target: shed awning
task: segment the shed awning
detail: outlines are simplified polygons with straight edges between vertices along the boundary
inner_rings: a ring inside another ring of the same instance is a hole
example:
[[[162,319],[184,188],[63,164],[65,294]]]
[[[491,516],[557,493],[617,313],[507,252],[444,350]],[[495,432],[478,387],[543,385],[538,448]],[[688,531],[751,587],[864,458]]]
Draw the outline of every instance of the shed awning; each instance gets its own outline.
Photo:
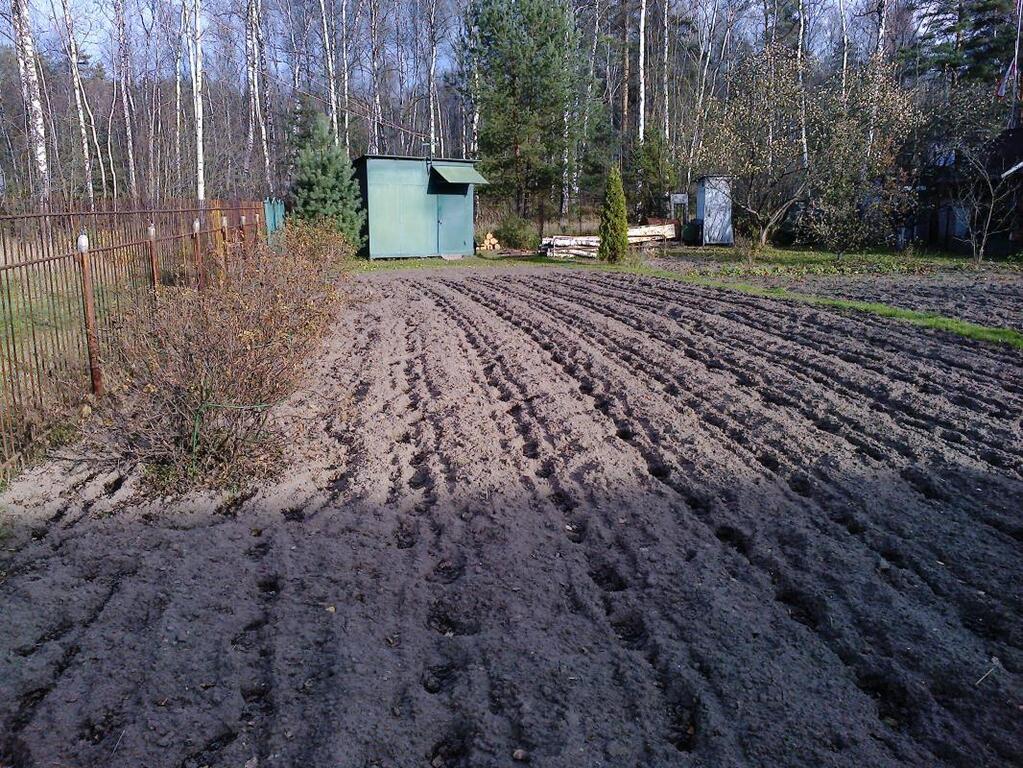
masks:
[[[471,163],[434,163],[431,168],[446,181],[455,184],[466,184],[487,185],[489,183],[475,168]]]

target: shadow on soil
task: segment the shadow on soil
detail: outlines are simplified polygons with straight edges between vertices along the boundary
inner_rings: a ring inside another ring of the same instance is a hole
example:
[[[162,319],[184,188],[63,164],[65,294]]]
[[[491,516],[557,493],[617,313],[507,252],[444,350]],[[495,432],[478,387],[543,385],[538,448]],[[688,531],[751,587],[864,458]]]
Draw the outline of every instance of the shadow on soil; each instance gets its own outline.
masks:
[[[843,479],[852,496],[812,468],[750,484],[704,486],[670,466],[653,466],[632,488],[597,489],[551,474],[549,491],[529,488],[490,497],[459,488],[460,503],[439,502],[427,479],[414,497],[389,503],[324,497],[286,509],[269,509],[258,497],[205,513],[182,501],[154,512],[122,500],[103,518],[72,502],[45,519],[10,508],[3,516],[0,651],[0,764],[15,768],[42,766],[507,766],[525,759],[542,766],[754,765],[759,766],[1005,765],[1023,762],[1019,707],[1023,706],[1022,484],[1012,478],[946,466],[920,466]]]

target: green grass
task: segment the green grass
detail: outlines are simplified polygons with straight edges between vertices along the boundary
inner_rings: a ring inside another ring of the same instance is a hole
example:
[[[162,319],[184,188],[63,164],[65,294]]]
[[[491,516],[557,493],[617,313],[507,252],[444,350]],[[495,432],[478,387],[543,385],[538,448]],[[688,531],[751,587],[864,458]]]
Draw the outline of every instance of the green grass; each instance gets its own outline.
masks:
[[[955,271],[975,269],[973,262],[965,257],[933,252],[916,252],[896,253],[881,249],[839,256],[834,253],[807,248],[781,248],[769,245],[759,253],[753,264],[748,264],[742,252],[729,248],[689,247],[668,249],[667,258],[676,258],[687,264],[696,263],[687,271],[734,276],[789,276],[793,277],[825,275],[902,274],[920,274],[938,271]]]

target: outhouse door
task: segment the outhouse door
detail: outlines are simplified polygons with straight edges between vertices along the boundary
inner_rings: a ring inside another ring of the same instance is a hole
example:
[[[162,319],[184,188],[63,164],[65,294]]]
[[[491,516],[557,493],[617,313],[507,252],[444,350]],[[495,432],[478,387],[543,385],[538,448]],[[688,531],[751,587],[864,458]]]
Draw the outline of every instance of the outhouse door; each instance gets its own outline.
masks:
[[[457,255],[471,253],[473,249],[470,240],[473,231],[471,217],[472,208],[471,201],[467,199],[469,185],[444,184],[442,189],[438,189],[437,199],[438,253],[442,255]]]

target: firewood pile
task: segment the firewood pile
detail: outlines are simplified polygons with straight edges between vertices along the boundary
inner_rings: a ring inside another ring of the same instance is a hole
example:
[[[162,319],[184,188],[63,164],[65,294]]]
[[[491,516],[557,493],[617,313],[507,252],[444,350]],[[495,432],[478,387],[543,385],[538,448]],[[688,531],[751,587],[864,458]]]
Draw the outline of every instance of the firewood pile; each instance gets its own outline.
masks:
[[[495,251],[499,249],[500,245],[496,237],[489,231],[482,240],[479,246],[479,249],[485,251]]]
[[[580,236],[556,235],[542,239],[540,252],[551,258],[568,258],[573,257],[596,258],[600,243],[600,236]],[[674,223],[667,224],[636,226],[628,229],[628,241],[631,246],[676,239],[676,228]]]

